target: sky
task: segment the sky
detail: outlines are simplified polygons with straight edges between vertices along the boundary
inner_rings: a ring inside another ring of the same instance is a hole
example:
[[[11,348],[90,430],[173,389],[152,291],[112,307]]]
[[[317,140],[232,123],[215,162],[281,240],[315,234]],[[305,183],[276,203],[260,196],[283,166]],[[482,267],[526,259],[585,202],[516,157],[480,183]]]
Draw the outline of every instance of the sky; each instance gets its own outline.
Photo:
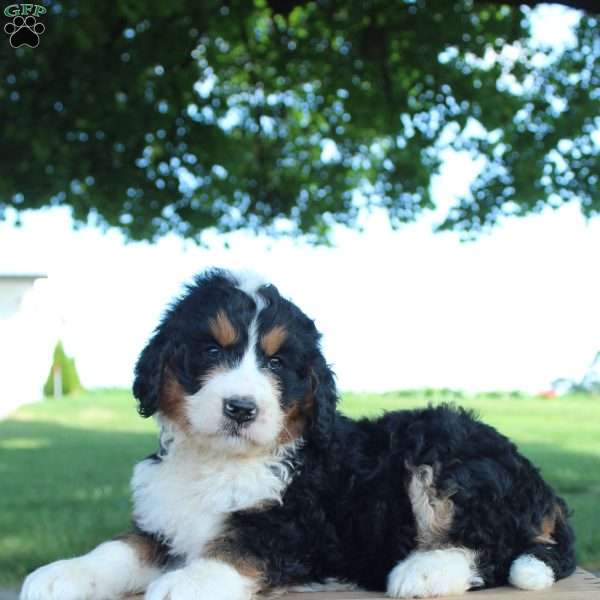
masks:
[[[391,230],[383,213],[375,212],[364,220],[362,233],[336,227],[333,248],[311,247],[298,240],[274,240],[241,232],[224,236],[211,233],[204,248],[170,235],[156,243],[126,243],[119,231],[104,232],[88,227],[75,231],[66,207],[22,213],[20,228],[12,211],[0,225],[0,272],[44,271],[49,277],[36,283],[37,306],[58,319],[57,331],[76,362],[84,386],[130,386],[134,362],[168,302],[194,274],[210,266],[255,270],[277,285],[281,293],[295,301],[317,324],[323,335],[324,354],[336,371],[340,389],[380,391],[422,387],[451,387],[469,391],[507,389],[540,392],[558,377],[581,378],[600,347],[600,278],[596,277],[600,248],[600,219],[586,223],[575,205],[518,220],[509,220],[475,242],[461,243],[455,233],[432,234],[435,213],[396,231]],[[441,175],[433,181],[433,194],[444,207],[466,188],[476,166],[461,155],[449,156]],[[538,18],[539,36],[568,40],[568,13],[551,10]]]
[[[194,274],[210,266],[253,269],[264,275],[314,319],[324,335],[324,353],[335,369],[341,389],[378,391],[420,387],[449,387],[471,390],[510,389],[542,391],[558,376],[580,377],[600,347],[600,281],[595,275],[600,254],[600,219],[586,224],[574,205],[557,211],[510,222],[475,242],[461,243],[454,234],[431,234],[431,224],[424,221],[393,232],[381,213],[369,218],[364,233],[337,230],[335,248],[315,248],[290,240],[273,241],[241,233],[228,236],[229,249],[224,248],[220,236],[204,249],[170,236],[153,245],[146,243],[125,244],[119,232],[105,234],[90,228],[73,232],[67,209],[56,209],[26,214],[21,228],[14,228],[9,221],[0,225],[0,270],[43,271],[49,276],[36,285],[48,312],[61,316],[60,336],[75,359],[85,386],[129,386],[134,362],[166,305]]]

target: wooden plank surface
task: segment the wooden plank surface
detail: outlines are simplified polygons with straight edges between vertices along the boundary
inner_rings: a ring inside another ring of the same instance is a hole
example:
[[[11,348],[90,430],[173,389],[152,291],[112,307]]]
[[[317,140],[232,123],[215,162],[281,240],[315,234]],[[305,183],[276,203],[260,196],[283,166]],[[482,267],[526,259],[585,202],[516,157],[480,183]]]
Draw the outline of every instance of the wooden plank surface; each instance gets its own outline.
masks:
[[[509,587],[494,588],[470,592],[466,595],[461,597],[470,600],[600,600],[600,579],[585,570],[578,568],[572,576],[560,581],[547,590],[534,592],[524,591]],[[278,596],[278,600],[390,600],[384,594],[355,591],[345,592],[314,592],[290,593]],[[141,600],[143,596],[129,597],[129,600]]]

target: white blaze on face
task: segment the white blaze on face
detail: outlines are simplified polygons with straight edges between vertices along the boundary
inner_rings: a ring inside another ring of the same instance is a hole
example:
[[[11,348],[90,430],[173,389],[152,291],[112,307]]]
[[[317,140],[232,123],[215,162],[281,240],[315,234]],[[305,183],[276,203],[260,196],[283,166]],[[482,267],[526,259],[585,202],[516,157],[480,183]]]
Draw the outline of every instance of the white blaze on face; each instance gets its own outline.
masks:
[[[227,436],[225,429],[228,420],[223,414],[223,403],[225,399],[237,396],[251,398],[257,405],[257,416],[255,420],[240,429],[240,438],[261,446],[270,446],[277,440],[283,424],[283,413],[280,406],[280,391],[274,377],[259,365],[257,359],[257,325],[255,319],[250,326],[248,345],[240,363],[231,368],[217,369],[203,382],[202,386],[195,394],[185,397],[187,417],[193,431],[208,436]]]
[[[237,284],[238,289],[244,292],[253,298],[259,307],[259,311],[264,299],[258,294],[258,289],[263,286],[268,285],[268,281],[261,275],[253,271],[247,269],[245,270],[240,270],[231,272]]]

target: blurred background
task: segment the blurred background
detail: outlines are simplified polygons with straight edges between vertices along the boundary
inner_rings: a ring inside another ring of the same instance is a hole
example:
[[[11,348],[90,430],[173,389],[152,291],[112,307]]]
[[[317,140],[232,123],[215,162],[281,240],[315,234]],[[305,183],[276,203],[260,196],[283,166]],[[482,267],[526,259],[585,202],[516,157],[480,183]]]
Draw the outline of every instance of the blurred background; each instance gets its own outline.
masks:
[[[33,567],[86,550],[129,527],[128,481],[133,463],[155,449],[154,424],[138,417],[129,390],[134,362],[165,307],[197,271],[213,266],[259,271],[315,319],[342,392],[341,410],[355,417],[450,400],[471,407],[515,441],[574,508],[580,564],[600,572],[600,314],[600,191],[600,43],[598,2],[590,0],[545,3],[502,0],[370,0],[366,2],[267,0],[191,3],[130,0],[107,3],[77,2],[3,3],[0,39],[0,566],[0,583],[7,595]]]

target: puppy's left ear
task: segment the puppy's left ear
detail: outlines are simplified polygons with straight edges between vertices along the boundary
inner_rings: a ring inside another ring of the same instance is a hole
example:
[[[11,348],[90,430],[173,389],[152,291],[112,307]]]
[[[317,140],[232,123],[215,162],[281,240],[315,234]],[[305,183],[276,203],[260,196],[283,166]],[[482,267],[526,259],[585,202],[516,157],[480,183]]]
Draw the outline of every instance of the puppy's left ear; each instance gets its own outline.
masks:
[[[171,353],[169,344],[165,342],[161,334],[157,333],[150,340],[142,352],[136,364],[134,374],[133,394],[138,402],[138,412],[146,418],[158,411],[166,366]]]
[[[334,427],[336,415],[336,406],[339,398],[335,382],[334,373],[326,363],[324,358],[320,353],[311,369],[311,377],[313,389],[314,406],[313,413],[312,426],[309,434],[316,443],[321,446],[328,445]]]

